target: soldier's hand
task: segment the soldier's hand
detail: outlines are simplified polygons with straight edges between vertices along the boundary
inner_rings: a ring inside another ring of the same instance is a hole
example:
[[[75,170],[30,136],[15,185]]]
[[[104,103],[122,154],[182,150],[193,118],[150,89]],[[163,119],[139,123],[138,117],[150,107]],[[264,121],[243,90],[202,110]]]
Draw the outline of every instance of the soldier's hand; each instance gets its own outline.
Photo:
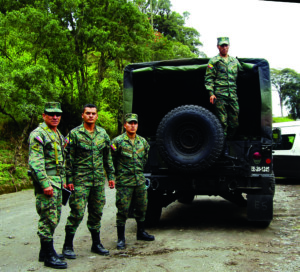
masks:
[[[74,191],[74,184],[68,184],[67,187],[70,191]]]
[[[210,96],[210,102],[211,104],[215,104],[215,100],[217,99],[215,95],[211,95],[213,96]]]
[[[45,195],[52,197],[53,195],[53,188],[50,184],[50,186],[44,189],[43,190]]]
[[[114,180],[110,180],[109,182],[108,180],[109,186],[110,189],[114,189],[115,188],[115,184]]]

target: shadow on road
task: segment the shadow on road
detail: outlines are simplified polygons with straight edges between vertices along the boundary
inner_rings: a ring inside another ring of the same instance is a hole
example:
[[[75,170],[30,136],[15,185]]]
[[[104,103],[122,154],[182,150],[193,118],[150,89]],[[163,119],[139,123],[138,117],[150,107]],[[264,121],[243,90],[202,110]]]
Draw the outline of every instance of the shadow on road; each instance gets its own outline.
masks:
[[[183,204],[176,202],[164,209],[159,223],[156,227],[161,228],[175,229],[180,228],[200,229],[205,228],[218,228],[216,229],[224,228],[228,229],[232,228],[236,229],[241,228],[249,229],[250,222],[247,221],[246,214],[246,208],[237,206],[237,205],[220,198],[214,198],[213,200],[209,199],[195,199],[191,204]]]
[[[300,185],[300,179],[298,178],[288,178],[280,177],[276,177],[276,184],[289,185]]]

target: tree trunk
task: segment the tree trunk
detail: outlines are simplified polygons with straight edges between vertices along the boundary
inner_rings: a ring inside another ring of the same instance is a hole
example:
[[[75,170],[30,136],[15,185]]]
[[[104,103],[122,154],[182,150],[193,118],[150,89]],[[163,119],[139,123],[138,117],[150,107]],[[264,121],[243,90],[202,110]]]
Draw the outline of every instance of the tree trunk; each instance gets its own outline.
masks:
[[[282,96],[279,92],[280,107],[281,111],[281,117],[283,117],[283,101]]]

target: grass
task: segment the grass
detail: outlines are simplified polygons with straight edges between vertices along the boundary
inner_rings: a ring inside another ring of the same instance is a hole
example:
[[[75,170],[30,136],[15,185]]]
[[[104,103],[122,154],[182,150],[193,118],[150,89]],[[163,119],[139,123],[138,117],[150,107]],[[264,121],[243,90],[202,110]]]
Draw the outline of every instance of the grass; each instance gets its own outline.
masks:
[[[15,169],[14,162],[14,144],[9,141],[5,141],[1,140],[0,143],[0,194],[11,192],[19,191],[25,188],[32,187],[32,182],[27,175],[27,169],[28,151],[25,146],[20,153],[22,154],[19,159],[17,167]]]
[[[288,117],[273,117],[273,123],[287,122],[294,121],[295,121],[295,120]]]

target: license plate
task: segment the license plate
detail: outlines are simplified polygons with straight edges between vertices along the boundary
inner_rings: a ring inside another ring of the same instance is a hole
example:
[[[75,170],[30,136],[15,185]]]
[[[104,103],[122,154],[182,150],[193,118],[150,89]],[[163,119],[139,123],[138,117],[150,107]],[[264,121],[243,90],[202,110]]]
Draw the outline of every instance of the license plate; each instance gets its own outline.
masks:
[[[251,172],[256,173],[269,173],[270,171],[270,166],[251,166]]]

